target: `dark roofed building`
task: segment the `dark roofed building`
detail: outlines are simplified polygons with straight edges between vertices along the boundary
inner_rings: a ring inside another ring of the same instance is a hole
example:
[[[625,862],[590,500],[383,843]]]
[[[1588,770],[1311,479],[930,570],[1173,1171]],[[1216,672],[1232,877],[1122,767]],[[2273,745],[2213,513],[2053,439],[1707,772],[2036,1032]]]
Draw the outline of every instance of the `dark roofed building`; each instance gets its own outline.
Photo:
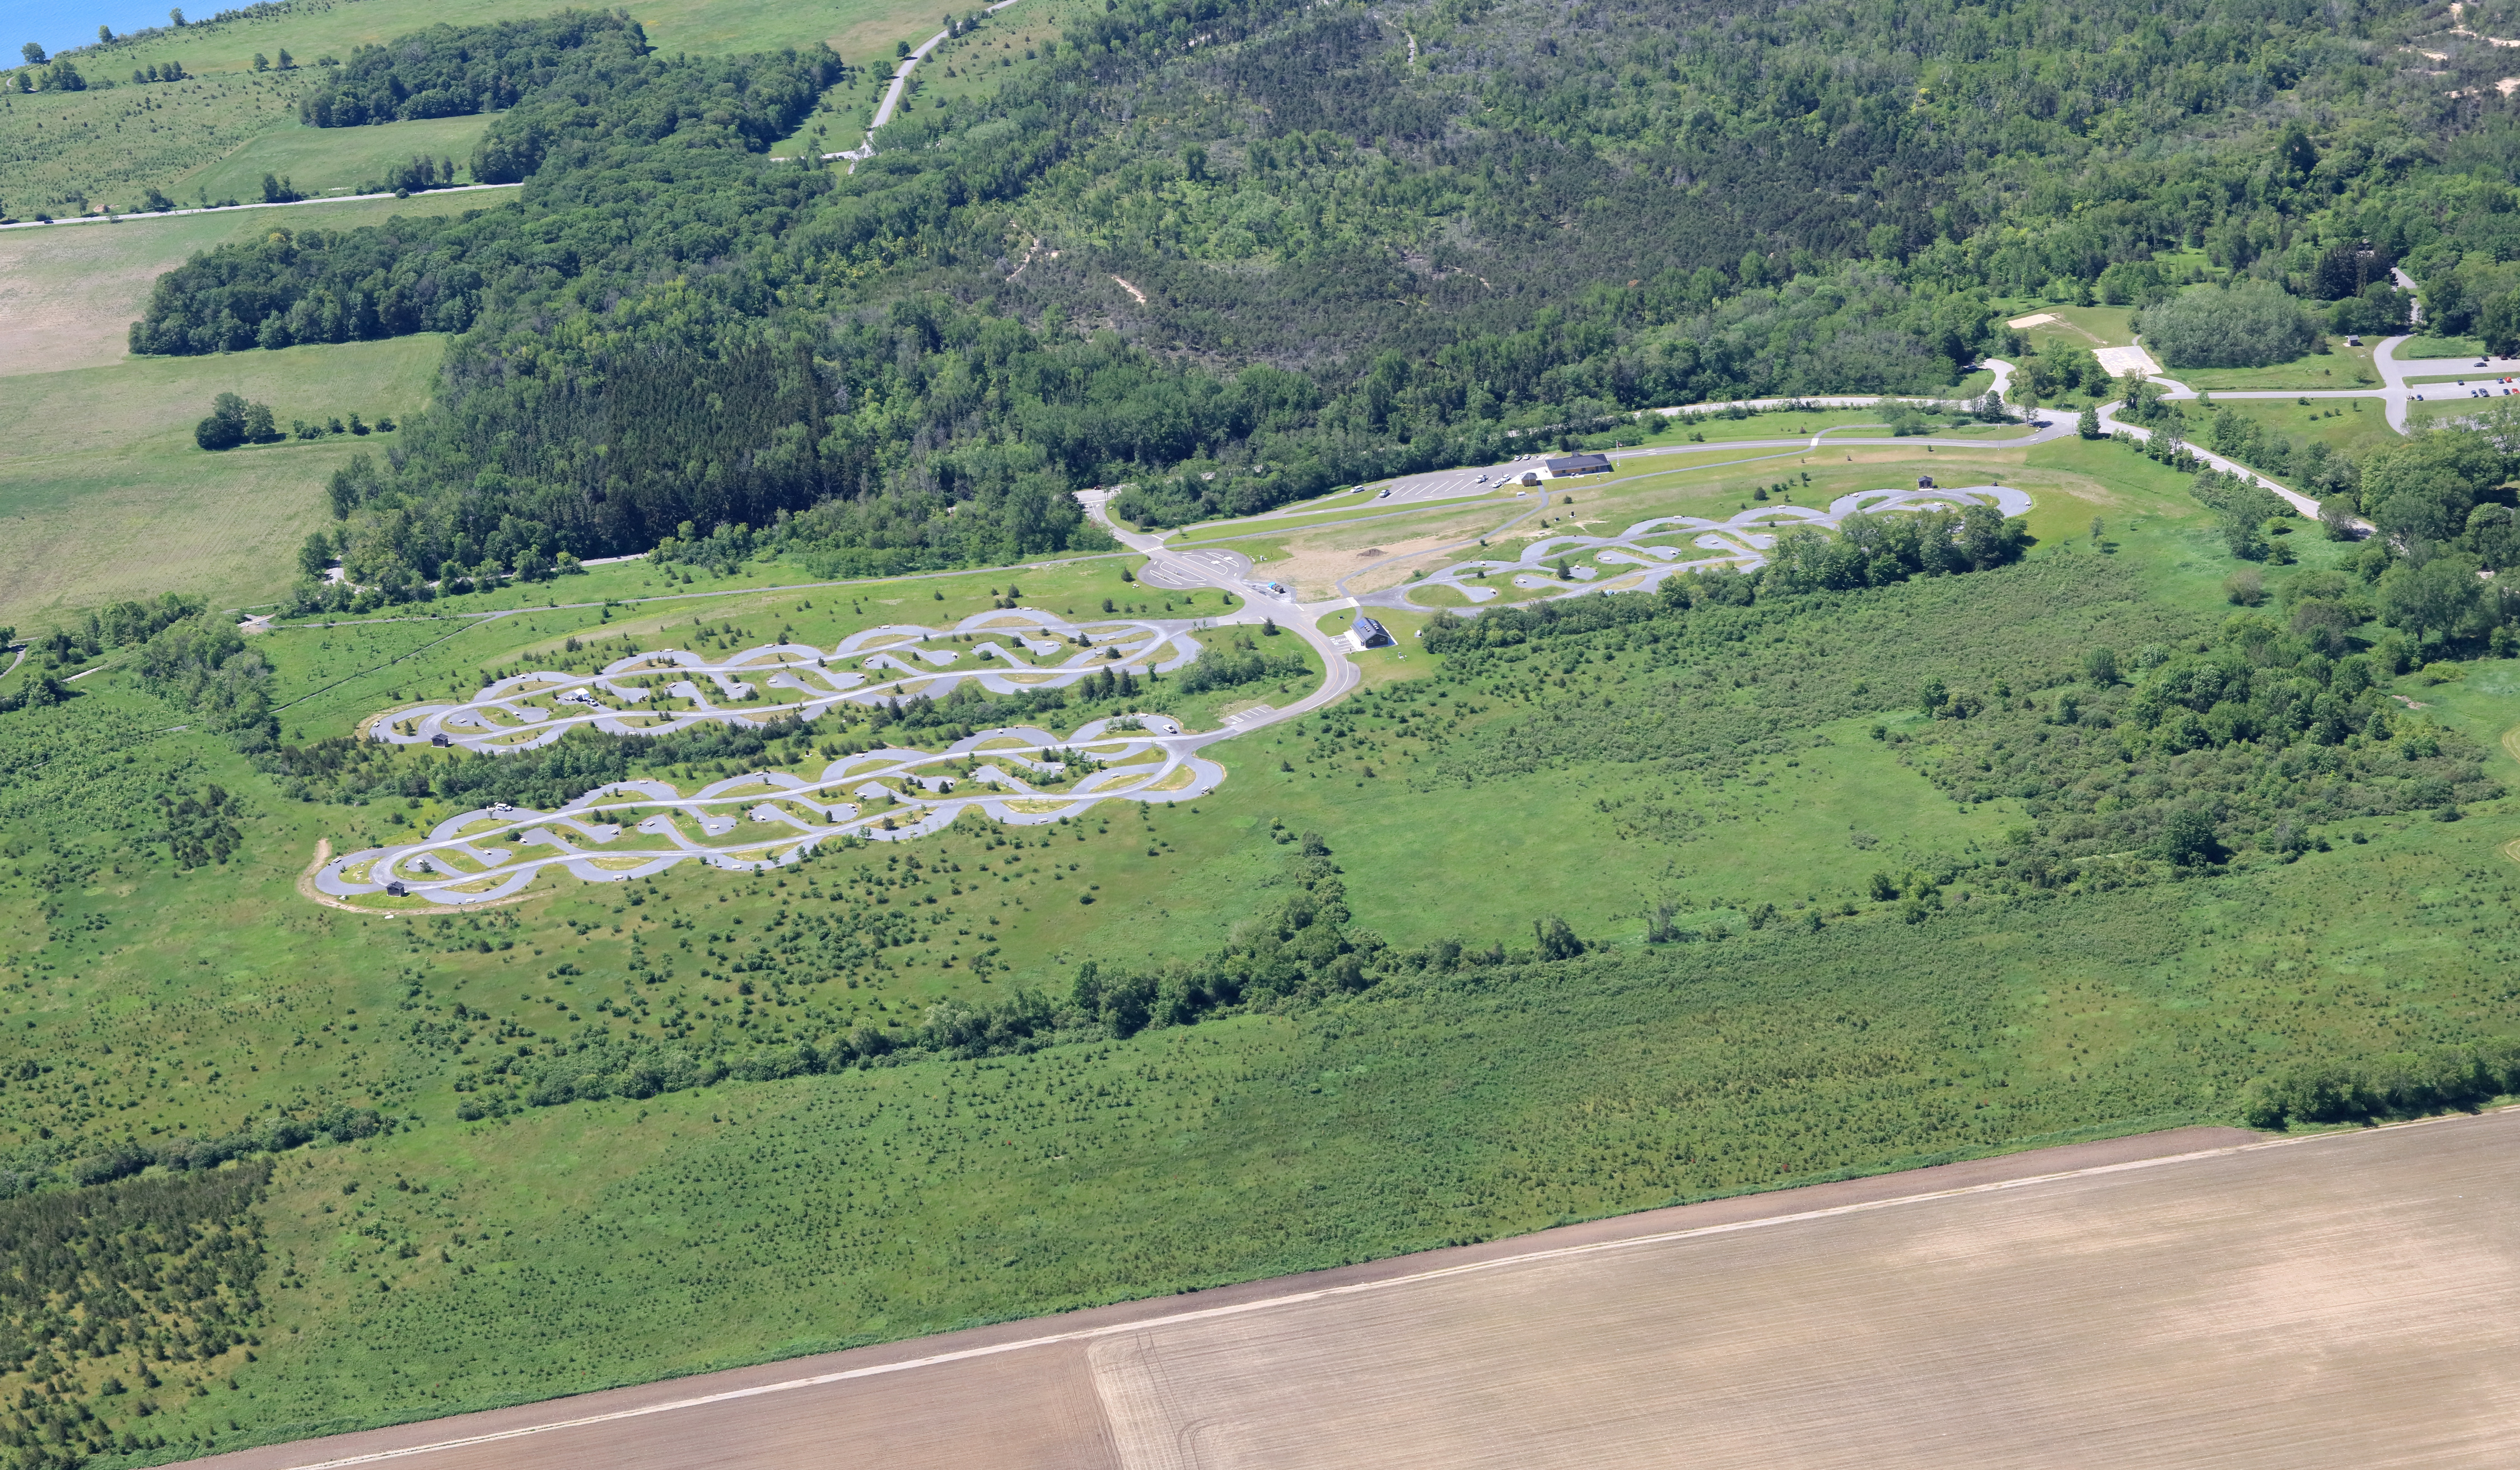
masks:
[[[1353,631],[1357,637],[1359,648],[1386,646],[1394,642],[1386,628],[1375,620],[1359,614],[1355,621]]]
[[[1597,453],[1583,453],[1550,458],[1545,461],[1545,468],[1550,475],[1553,477],[1608,472],[1614,468],[1608,456]]]

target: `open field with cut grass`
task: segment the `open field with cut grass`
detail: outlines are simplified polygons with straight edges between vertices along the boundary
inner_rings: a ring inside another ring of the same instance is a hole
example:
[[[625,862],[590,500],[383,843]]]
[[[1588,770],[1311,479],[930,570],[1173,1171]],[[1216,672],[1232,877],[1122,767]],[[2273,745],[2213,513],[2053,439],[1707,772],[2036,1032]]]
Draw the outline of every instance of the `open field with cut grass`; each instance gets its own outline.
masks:
[[[120,599],[153,596],[169,587],[199,588],[234,605],[268,601],[293,578],[292,549],[330,516],[324,505],[324,482],[355,453],[382,454],[391,435],[340,436],[209,453],[197,447],[192,430],[220,391],[270,403],[284,430],[292,418],[405,416],[425,404],[445,339],[423,336],[206,357],[128,359],[107,366],[10,378],[0,404],[0,621],[27,627]],[[132,227],[80,227],[101,233]]]
[[[2055,320],[2021,330],[2023,336],[2035,347],[2045,346],[2051,338],[2079,348],[2130,345],[2135,339],[2129,320],[2138,313],[2133,306],[2081,306],[2026,300],[2000,309],[2006,320],[2043,315]]]
[[[515,196],[506,192],[485,191],[169,217],[139,216],[116,222],[0,232],[0,378],[108,365],[127,358],[128,328],[140,315],[156,279],[202,250],[285,229],[350,229],[402,216],[438,216],[500,206]]]
[[[262,177],[268,172],[284,178],[302,196],[362,192],[385,178],[388,169],[419,156],[453,158],[459,185],[474,182],[469,170],[472,148],[492,119],[489,113],[346,128],[313,128],[290,118],[271,126],[217,162],[185,174],[171,192],[181,200],[202,194],[213,199],[260,200]],[[479,207],[485,196],[469,196]]]
[[[2359,464],[2371,451],[2402,440],[2402,436],[2388,426],[2380,402],[2358,400],[2314,400],[2308,407],[2295,403],[2226,399],[2214,404],[2215,411],[2227,409],[2266,428],[2279,432],[2295,444],[2321,442]],[[2282,467],[2270,467],[2268,472],[2281,475]]]
[[[2483,355],[2484,345],[2478,338],[2414,335],[2401,345],[2394,355],[2401,360],[2412,360],[2473,358]]]
[[[2380,378],[2369,362],[2378,338],[2366,338],[2363,347],[2346,346],[2342,337],[2328,337],[2329,351],[2309,353],[2289,363],[2261,368],[2166,368],[2166,375],[2202,392],[2325,390],[2380,386]]]

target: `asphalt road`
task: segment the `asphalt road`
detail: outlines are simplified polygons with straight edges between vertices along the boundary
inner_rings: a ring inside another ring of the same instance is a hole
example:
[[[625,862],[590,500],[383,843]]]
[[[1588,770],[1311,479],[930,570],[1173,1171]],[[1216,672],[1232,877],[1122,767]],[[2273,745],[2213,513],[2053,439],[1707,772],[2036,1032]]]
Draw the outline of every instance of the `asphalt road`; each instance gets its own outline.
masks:
[[[2413,384],[2408,380],[2415,377],[2463,377],[2477,379],[2475,387],[2499,377],[2520,377],[2520,358],[2465,358],[2400,360],[2394,354],[2410,337],[2399,334],[2376,343],[2372,360],[2384,382],[2377,388],[2214,391],[2214,401],[2271,401],[2370,399],[2381,401],[2388,425],[2404,434],[2409,406],[2415,402],[2452,406],[2475,396],[2457,383]],[[2165,398],[2189,401],[2200,396],[2197,390],[2177,379],[2161,376],[2148,379],[2167,388]]]
[[[392,193],[321,197],[282,202],[256,202],[205,208],[184,208],[117,214],[110,213],[73,216],[47,221],[23,221],[0,225],[0,230],[46,229],[70,225],[127,222],[213,213],[231,213],[244,210],[300,207],[395,198]],[[522,184],[477,184],[431,189],[426,193],[440,194],[522,188]]]

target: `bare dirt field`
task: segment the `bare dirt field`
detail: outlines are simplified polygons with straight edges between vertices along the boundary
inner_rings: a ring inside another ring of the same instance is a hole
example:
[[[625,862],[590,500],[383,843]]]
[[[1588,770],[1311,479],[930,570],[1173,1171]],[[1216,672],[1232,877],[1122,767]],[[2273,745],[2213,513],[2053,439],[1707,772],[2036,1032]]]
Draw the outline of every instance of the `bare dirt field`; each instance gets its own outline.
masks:
[[[1346,589],[1352,595],[1406,581],[1411,571],[1448,564],[1456,557],[1428,557],[1426,554],[1467,541],[1494,527],[1497,517],[1491,514],[1481,517],[1462,517],[1434,529],[1412,525],[1417,534],[1402,537],[1393,527],[1356,527],[1289,540],[1285,556],[1263,564],[1261,572],[1295,589],[1299,597],[1312,600],[1331,597],[1336,583],[1355,574]]]
[[[2504,1462],[2520,1392],[2520,1110],[2270,1143],[2231,1130],[2192,1129],[1668,1210],[1421,1256],[491,1413],[218,1457],[234,1470],[387,1463],[420,1467],[926,1465],[1169,1467],[1407,1466],[2462,1466]]]

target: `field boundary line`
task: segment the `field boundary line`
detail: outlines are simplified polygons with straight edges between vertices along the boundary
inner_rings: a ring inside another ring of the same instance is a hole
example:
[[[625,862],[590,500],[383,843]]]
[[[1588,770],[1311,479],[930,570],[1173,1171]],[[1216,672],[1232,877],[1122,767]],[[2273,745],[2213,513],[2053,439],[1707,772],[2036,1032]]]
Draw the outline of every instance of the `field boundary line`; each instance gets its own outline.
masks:
[[[1758,1218],[1545,1249],[1363,1282],[1298,1291],[1252,1301],[997,1343],[418,1445],[297,1463],[288,1470],[340,1470],[436,1452],[505,1443],[554,1432],[594,1426],[1053,1346],[1091,1341],[1191,1323],[1226,1319],[1264,1311],[1531,1265],[1576,1259],[1620,1250],[1709,1237],[2024,1188],[2456,1121],[2473,1115],[2452,1114],[2356,1130],[2264,1138],[2236,1144]],[[2519,1103],[2487,1112],[2514,1111]]]

